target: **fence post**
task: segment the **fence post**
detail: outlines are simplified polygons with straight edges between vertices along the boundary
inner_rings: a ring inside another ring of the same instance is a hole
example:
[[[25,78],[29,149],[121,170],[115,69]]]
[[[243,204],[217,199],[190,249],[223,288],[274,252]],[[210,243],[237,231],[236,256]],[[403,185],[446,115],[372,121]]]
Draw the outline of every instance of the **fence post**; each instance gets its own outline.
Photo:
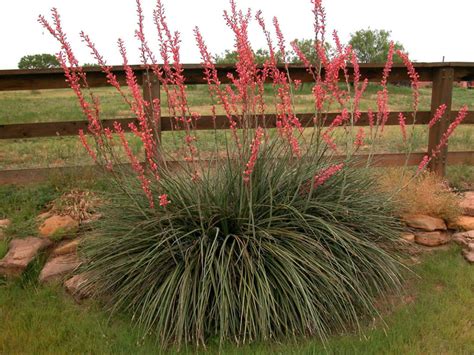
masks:
[[[429,131],[428,154],[431,154],[438,144],[442,136],[447,129],[451,121],[451,115],[452,97],[454,73],[454,69],[445,67],[446,68],[438,68],[434,69],[431,104],[431,115],[433,116],[440,105],[444,104],[447,106],[445,114],[443,116]],[[431,161],[428,168],[439,176],[444,176],[445,172],[448,148],[446,145],[440,151],[436,158]]]
[[[160,83],[156,76],[148,71],[144,71],[142,79],[143,95],[144,100],[150,103],[146,109],[146,113],[149,125],[154,130],[154,134],[157,135],[158,140],[161,144],[161,117],[153,118],[153,99],[160,99]],[[157,121],[156,123],[155,118]]]

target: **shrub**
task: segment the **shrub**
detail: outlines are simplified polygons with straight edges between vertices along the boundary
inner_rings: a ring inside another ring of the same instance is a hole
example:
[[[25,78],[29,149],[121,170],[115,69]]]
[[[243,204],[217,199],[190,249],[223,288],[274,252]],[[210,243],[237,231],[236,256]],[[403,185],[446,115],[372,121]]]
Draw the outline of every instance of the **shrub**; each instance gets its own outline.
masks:
[[[113,310],[129,312],[146,334],[155,333],[161,344],[205,344],[210,338],[241,343],[302,335],[315,335],[324,340],[330,332],[356,326],[365,315],[376,313],[374,298],[400,286],[399,264],[396,255],[400,227],[387,194],[381,192],[369,170],[371,161],[359,161],[356,154],[365,141],[364,131],[355,127],[361,116],[358,103],[369,82],[361,78],[356,57],[350,46],[343,46],[335,35],[336,49],[332,58],[327,57],[325,47],[325,14],[320,0],[313,1],[315,18],[315,49],[318,54],[318,63],[311,63],[295,42],[293,48],[314,80],[314,117],[304,126],[294,111],[292,91],[302,83],[291,78],[286,69],[277,66],[276,52],[286,58],[285,42],[277,19],[272,20],[277,40],[275,45],[261,13],[256,12],[256,19],[267,39],[269,58],[261,68],[257,66],[248,35],[251,14],[238,11],[233,0],[223,17],[234,34],[237,54],[236,73],[227,75],[231,84],[222,83],[199,29],[194,32],[202,58],[204,76],[214,103],[210,109],[216,122],[217,105],[221,107],[228,121],[228,133],[215,136],[213,153],[201,154],[199,136],[196,130],[201,116],[188,107],[183,67],[179,59],[179,33],[170,31],[160,0],[154,13],[162,65],[158,63],[144,36],[142,8],[138,0],[138,28],[136,32],[146,75],[159,81],[165,94],[165,105],[157,99],[150,102],[144,99],[135,74],[128,63],[125,43],[119,39],[118,45],[123,58],[128,88],[124,90],[88,35],[81,33],[82,38],[94,55],[110,83],[130,106],[139,123],[129,125],[131,132],[142,140],[145,160],[143,164],[131,148],[123,127],[116,121],[112,129],[102,127],[99,100],[88,90],[86,74],[79,65],[62,29],[58,13],[53,9],[53,25],[40,16],[40,21],[61,44],[59,60],[89,122],[89,139],[82,130],[79,137],[93,159],[109,173],[116,192],[104,198],[103,217],[95,226],[95,236],[84,243],[85,271],[88,276],[87,286]],[[387,82],[395,51],[408,67],[416,112],[418,100],[418,77],[408,57],[391,45],[377,100],[378,112],[369,112],[369,141],[376,143],[383,133],[389,114]],[[163,105],[171,116],[173,140],[182,143],[176,152],[163,150],[157,131]],[[420,172],[436,154],[468,112],[463,108],[435,151],[420,163]],[[274,102],[265,102],[265,84],[268,80],[273,84]],[[400,113],[399,120],[404,141],[409,145],[410,133],[405,126],[405,117]],[[123,153],[130,159],[130,169],[118,163]],[[342,111],[332,119],[327,110],[335,107]],[[350,82],[348,62],[352,64],[353,87]],[[441,107],[433,123],[445,113]],[[276,113],[269,115],[267,107],[274,106]],[[340,78],[346,78],[346,87],[339,85]],[[345,152],[345,159],[335,156]]]
[[[288,168],[293,163],[288,159],[258,159],[250,188],[241,183],[241,167],[236,164],[227,164],[197,184],[182,176],[164,180],[164,188],[173,199],[164,210],[150,210],[146,196],[137,193],[139,186],[131,187],[126,193],[118,194],[103,212],[104,218],[96,227],[97,236],[85,244],[84,256],[89,262],[84,270],[90,275],[89,285],[112,309],[129,311],[146,332],[155,332],[163,344],[171,342],[205,343],[210,337],[241,342],[272,339],[292,335],[317,335],[324,339],[330,331],[357,325],[361,315],[376,315],[373,298],[385,290],[392,290],[400,283],[399,266],[393,253],[399,239],[400,226],[391,213],[384,194],[373,194],[376,182],[366,170],[347,169],[333,176],[331,180],[309,193],[305,190],[304,181],[310,181],[315,174],[328,166],[328,162],[319,157],[313,161]],[[130,203],[130,194],[134,194],[134,203]]]
[[[461,215],[460,200],[459,196],[451,189],[445,180],[433,173],[426,171],[416,175],[407,171],[397,170],[399,171],[391,170],[389,173],[381,174],[379,181],[383,190],[389,193],[395,191],[394,197],[397,201],[396,206],[398,215],[409,214],[424,214],[452,221]]]

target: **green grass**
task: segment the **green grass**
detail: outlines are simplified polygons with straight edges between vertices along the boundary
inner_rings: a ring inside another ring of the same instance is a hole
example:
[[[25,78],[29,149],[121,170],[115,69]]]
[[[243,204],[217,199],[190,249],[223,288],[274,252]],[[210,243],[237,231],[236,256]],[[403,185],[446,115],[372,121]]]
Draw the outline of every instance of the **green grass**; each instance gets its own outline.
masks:
[[[459,166],[448,166],[446,170],[446,178],[449,182],[451,186],[461,191],[470,190],[474,190],[474,166],[465,166],[461,165]]]
[[[0,239],[0,259],[4,257],[7,254],[8,250],[8,245],[9,241],[8,238],[2,238],[4,239]]]
[[[76,99],[72,91],[67,89],[0,92],[0,124],[39,122],[52,122],[84,119]],[[51,138],[0,140],[0,169],[12,169],[84,164],[90,163],[90,159],[82,147],[77,137],[53,137]],[[93,89],[100,98],[103,118],[130,117],[130,111],[111,87]],[[190,85],[187,93],[191,109],[202,114],[210,114],[210,99],[205,86]],[[410,110],[411,104],[411,93],[408,87],[393,86],[389,86],[391,111]],[[472,149],[471,138],[474,134],[474,127],[470,125],[462,125],[451,138],[449,147],[451,151]],[[398,152],[404,150],[399,127],[388,127],[383,141],[378,148],[378,152]],[[302,90],[296,91],[295,105],[297,112],[311,112],[314,100],[311,94],[311,85],[305,85]],[[455,87],[453,91],[453,109],[458,109],[463,103],[474,107],[474,91]],[[375,109],[377,85],[370,84],[361,102],[361,109],[366,110],[370,107]],[[427,127],[417,127],[414,149],[423,152],[427,147]],[[431,88],[421,88],[420,93],[420,110],[428,110],[430,106]],[[198,138],[203,150],[212,149],[212,132],[199,132]],[[269,111],[273,109],[273,95],[267,87],[265,98]],[[164,132],[164,143],[170,148],[175,148],[171,134]],[[132,138],[132,146],[137,150],[141,149],[138,140]],[[162,92],[162,100],[167,99]],[[218,134],[223,138],[223,131]],[[219,107],[218,113],[223,113]]]
[[[72,90],[68,89],[52,89],[50,90],[18,91],[8,91],[0,92],[0,124],[68,121],[85,119]],[[108,87],[92,89],[100,99],[102,114],[104,119],[119,117],[131,117],[130,111],[119,95],[117,95],[114,88]],[[210,114],[211,110],[210,106],[211,102],[206,85],[188,85],[188,101],[193,111],[203,114]],[[389,85],[390,107],[392,111],[411,110],[411,92],[409,87]],[[310,85],[305,85],[303,89],[295,91],[295,105],[298,112],[311,112],[314,104]],[[455,87],[453,91],[453,109],[459,109],[462,105],[466,104],[472,107],[474,103],[474,90],[471,90]],[[374,84],[370,84],[361,101],[361,109],[366,111],[369,107],[376,110],[377,91],[381,88]],[[431,88],[421,88],[420,93],[420,110],[430,110]],[[270,85],[265,90],[264,98],[268,105],[269,113],[273,108],[274,97]],[[163,91],[161,94],[163,103],[166,99],[166,95]],[[223,113],[222,108],[218,107],[218,113]],[[337,109],[334,105],[333,109]]]
[[[418,276],[410,275],[404,297],[395,300],[391,312],[385,311],[385,327],[382,323],[367,324],[362,335],[347,335],[333,336],[325,348],[317,341],[309,339],[281,344],[258,344],[241,348],[228,345],[223,348],[221,353],[228,354],[438,354],[469,354],[474,352],[474,335],[472,322],[474,269],[463,260],[457,247],[453,247],[447,251],[438,251],[427,257],[422,264],[413,268]],[[94,303],[88,302],[83,305],[77,305],[57,287],[42,287],[29,283],[21,285],[14,282],[0,283],[0,353],[11,354],[69,354],[73,353],[108,354],[160,354],[151,338],[141,339],[136,331],[121,318],[110,318]],[[208,353],[218,353],[218,348],[211,344]],[[186,353],[195,353],[190,349]]]

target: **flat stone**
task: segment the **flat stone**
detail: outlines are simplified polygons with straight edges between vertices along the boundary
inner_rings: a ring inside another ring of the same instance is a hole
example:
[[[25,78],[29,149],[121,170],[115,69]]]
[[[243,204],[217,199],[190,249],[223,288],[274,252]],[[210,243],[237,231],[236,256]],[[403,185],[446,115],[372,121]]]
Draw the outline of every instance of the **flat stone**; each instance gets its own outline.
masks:
[[[12,222],[8,219],[0,219],[0,229],[7,228],[11,223]]]
[[[77,256],[78,255],[71,254],[54,257],[47,262],[40,273],[39,280],[42,284],[43,283],[59,279],[72,272],[81,264]]]
[[[406,215],[402,216],[402,220],[410,227],[420,229],[425,231],[446,230],[447,228],[444,220],[426,215],[418,214],[412,215]]]
[[[9,244],[9,250],[7,254],[0,262],[0,275],[3,275],[7,277],[13,277],[21,275],[21,274],[40,251],[48,247],[51,243],[48,239],[31,237],[23,239],[14,239]]]
[[[464,258],[470,263],[474,263],[474,251],[464,250],[463,253]]]
[[[435,231],[431,232],[421,232],[415,233],[415,242],[418,244],[425,246],[434,247],[442,245],[448,243],[450,240],[448,233],[443,231]]]
[[[473,240],[474,242],[474,230],[470,230],[468,231],[460,232],[453,234],[453,237],[460,237],[464,238],[468,240]]]
[[[470,231],[464,232],[460,232],[453,234],[452,238],[454,242],[463,247],[468,247],[469,243],[474,242],[474,230]]]
[[[454,221],[451,222],[447,225],[452,229],[456,229],[465,231],[469,231],[474,230],[474,217],[468,216],[463,216],[459,217]]]
[[[68,216],[53,215],[45,220],[39,229],[39,234],[44,237],[50,237],[61,233],[65,233],[73,231],[79,226],[78,221],[74,220],[72,217]]]
[[[468,246],[468,243],[466,239],[465,238],[453,235],[452,239],[455,243],[464,248]]]
[[[83,274],[78,274],[69,279],[64,282],[64,286],[67,292],[73,296],[76,301],[79,301],[85,298],[91,297],[90,296],[90,292],[83,287],[83,286],[87,280],[85,275]]]
[[[415,238],[415,235],[411,233],[402,233],[401,238],[407,242],[414,242]]]
[[[74,240],[61,243],[53,250],[52,255],[52,256],[56,256],[69,254],[77,252],[77,248],[80,242],[80,239],[74,239]]]
[[[463,214],[469,216],[474,217],[474,191],[470,191],[465,193],[460,203],[460,206],[463,210]]]

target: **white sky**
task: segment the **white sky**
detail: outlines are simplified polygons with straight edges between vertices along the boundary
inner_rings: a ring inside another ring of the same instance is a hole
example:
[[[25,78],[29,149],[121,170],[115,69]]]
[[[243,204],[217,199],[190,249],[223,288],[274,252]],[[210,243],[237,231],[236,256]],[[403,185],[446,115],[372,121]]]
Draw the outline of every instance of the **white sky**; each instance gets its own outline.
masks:
[[[474,43],[472,39],[474,34],[474,0],[452,0],[448,2],[439,0],[322,0],[326,10],[329,29],[338,31],[343,42],[347,42],[351,33],[362,28],[382,29],[391,30],[393,39],[401,42],[409,52],[412,59],[420,62],[429,61],[441,61],[444,55],[446,61],[474,61]],[[135,0],[0,0],[0,34],[1,42],[0,69],[14,69],[22,56],[27,54],[54,53],[58,52],[58,44],[41,27],[36,21],[38,14],[49,15],[49,9],[54,6],[58,8],[66,31],[80,62],[91,62],[88,52],[80,41],[78,34],[82,29],[90,35],[110,64],[121,64],[115,44],[118,37],[125,39],[132,63],[138,63],[138,45],[132,35],[136,27]],[[192,32],[194,25],[199,26],[211,52],[220,53],[233,46],[233,39],[222,18],[222,10],[228,6],[227,0],[163,0],[171,29],[180,31],[182,35],[182,63],[199,63],[199,58]],[[237,0],[240,8],[250,7],[255,11],[261,8],[269,26],[274,15],[278,17],[287,41],[297,38],[312,38],[312,17],[310,0]],[[149,41],[153,42],[154,34],[151,18],[155,0],[142,0],[148,27]],[[255,23],[251,32],[254,49],[264,46],[263,36]]]

